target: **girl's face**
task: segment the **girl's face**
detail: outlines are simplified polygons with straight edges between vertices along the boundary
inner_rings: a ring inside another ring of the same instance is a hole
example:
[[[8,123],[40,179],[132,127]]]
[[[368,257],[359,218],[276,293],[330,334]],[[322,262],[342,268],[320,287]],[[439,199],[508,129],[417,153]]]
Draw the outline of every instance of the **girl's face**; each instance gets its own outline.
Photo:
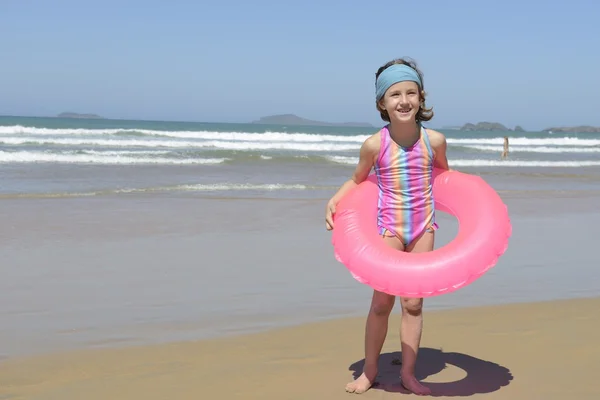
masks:
[[[417,83],[410,81],[397,82],[389,88],[380,102],[380,106],[387,111],[390,121],[394,121],[402,123],[415,122],[415,119],[420,107],[421,100],[420,95],[420,91]]]

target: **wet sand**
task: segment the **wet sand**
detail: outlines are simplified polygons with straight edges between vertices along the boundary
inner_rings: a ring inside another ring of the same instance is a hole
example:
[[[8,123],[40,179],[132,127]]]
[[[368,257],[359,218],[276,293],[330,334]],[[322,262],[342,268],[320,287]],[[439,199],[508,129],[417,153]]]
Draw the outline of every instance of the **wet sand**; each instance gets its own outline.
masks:
[[[8,361],[0,365],[0,398],[4,400],[129,399],[133,400],[176,399],[242,399],[246,400],[295,399],[346,399],[350,398],[381,399],[405,398],[407,393],[398,385],[399,340],[397,336],[399,320],[397,310],[392,318],[387,340],[381,357],[378,384],[361,396],[344,393],[344,385],[362,369],[363,318],[343,319],[279,329],[261,333],[209,340],[117,349],[87,350]],[[417,375],[432,388],[434,396],[492,399],[597,399],[600,395],[600,383],[596,376],[600,366],[600,343],[598,339],[600,298],[593,298],[430,312],[426,315],[425,330],[418,362]]]
[[[121,347],[200,339],[262,331],[278,327],[346,317],[363,317],[368,311],[371,289],[355,281],[344,267],[334,260],[330,237],[322,221],[325,199],[206,198],[190,195],[131,195],[54,199],[9,199],[2,200],[0,238],[0,321],[0,359],[71,349]],[[500,192],[508,205],[513,224],[513,235],[506,253],[492,270],[471,285],[457,292],[425,301],[426,311],[508,303],[600,296],[600,276],[594,239],[600,222],[598,191]],[[455,219],[440,213],[437,247],[449,242],[457,231]],[[578,240],[566,240],[559,232],[579,232]]]

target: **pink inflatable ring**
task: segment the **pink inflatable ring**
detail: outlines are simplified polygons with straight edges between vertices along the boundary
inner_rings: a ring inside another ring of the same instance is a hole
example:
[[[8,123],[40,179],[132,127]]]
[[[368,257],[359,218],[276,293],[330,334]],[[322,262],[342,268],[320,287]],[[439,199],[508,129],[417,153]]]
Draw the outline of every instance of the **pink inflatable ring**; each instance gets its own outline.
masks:
[[[433,190],[436,210],[448,213],[456,217],[459,224],[458,234],[451,242],[430,252],[422,253],[408,253],[395,250],[386,244],[378,233],[376,224],[378,189],[376,175],[370,175],[367,180],[345,195],[336,206],[332,239],[336,259],[347,267],[357,280],[379,291],[402,297],[429,297],[453,292],[472,283],[495,265],[499,257],[505,252],[512,229],[507,208],[497,193],[480,177],[459,172],[434,169]]]

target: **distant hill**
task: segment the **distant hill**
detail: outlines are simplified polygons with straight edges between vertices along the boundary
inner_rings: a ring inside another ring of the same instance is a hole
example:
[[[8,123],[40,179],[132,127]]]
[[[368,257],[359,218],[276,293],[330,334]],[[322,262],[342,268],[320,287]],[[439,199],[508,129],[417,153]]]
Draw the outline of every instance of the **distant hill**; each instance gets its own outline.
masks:
[[[553,127],[544,129],[543,132],[551,132],[572,133],[600,133],[600,127],[588,126],[575,126],[573,127]]]
[[[480,122],[476,124],[470,123],[464,124],[459,130],[468,131],[507,131],[511,130],[502,124],[493,122]]]
[[[278,115],[266,116],[250,123],[255,124],[265,124],[288,125],[320,126],[329,126],[352,127],[360,127],[373,128],[372,124],[361,122],[356,122],[334,123],[311,120],[300,117],[293,114],[282,114]]]
[[[494,122],[480,122],[476,124],[471,123],[467,123],[458,129],[460,130],[465,131],[513,131],[509,128],[500,123]],[[517,125],[514,129],[515,132],[523,132],[525,131],[522,127]]]
[[[94,114],[82,114],[70,112],[64,112],[62,113],[57,115],[57,118],[66,118],[87,119],[104,119],[104,118],[98,115]]]

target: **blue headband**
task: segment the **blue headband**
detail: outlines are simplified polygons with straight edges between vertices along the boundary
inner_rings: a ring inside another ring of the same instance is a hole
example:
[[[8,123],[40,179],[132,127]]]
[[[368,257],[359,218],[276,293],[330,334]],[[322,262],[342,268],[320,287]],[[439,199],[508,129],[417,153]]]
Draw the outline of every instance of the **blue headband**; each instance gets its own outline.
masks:
[[[412,68],[404,64],[394,64],[386,69],[378,76],[376,83],[376,100],[380,100],[389,88],[396,83],[404,81],[412,81],[417,83],[421,89],[422,85],[421,81],[416,71]]]

